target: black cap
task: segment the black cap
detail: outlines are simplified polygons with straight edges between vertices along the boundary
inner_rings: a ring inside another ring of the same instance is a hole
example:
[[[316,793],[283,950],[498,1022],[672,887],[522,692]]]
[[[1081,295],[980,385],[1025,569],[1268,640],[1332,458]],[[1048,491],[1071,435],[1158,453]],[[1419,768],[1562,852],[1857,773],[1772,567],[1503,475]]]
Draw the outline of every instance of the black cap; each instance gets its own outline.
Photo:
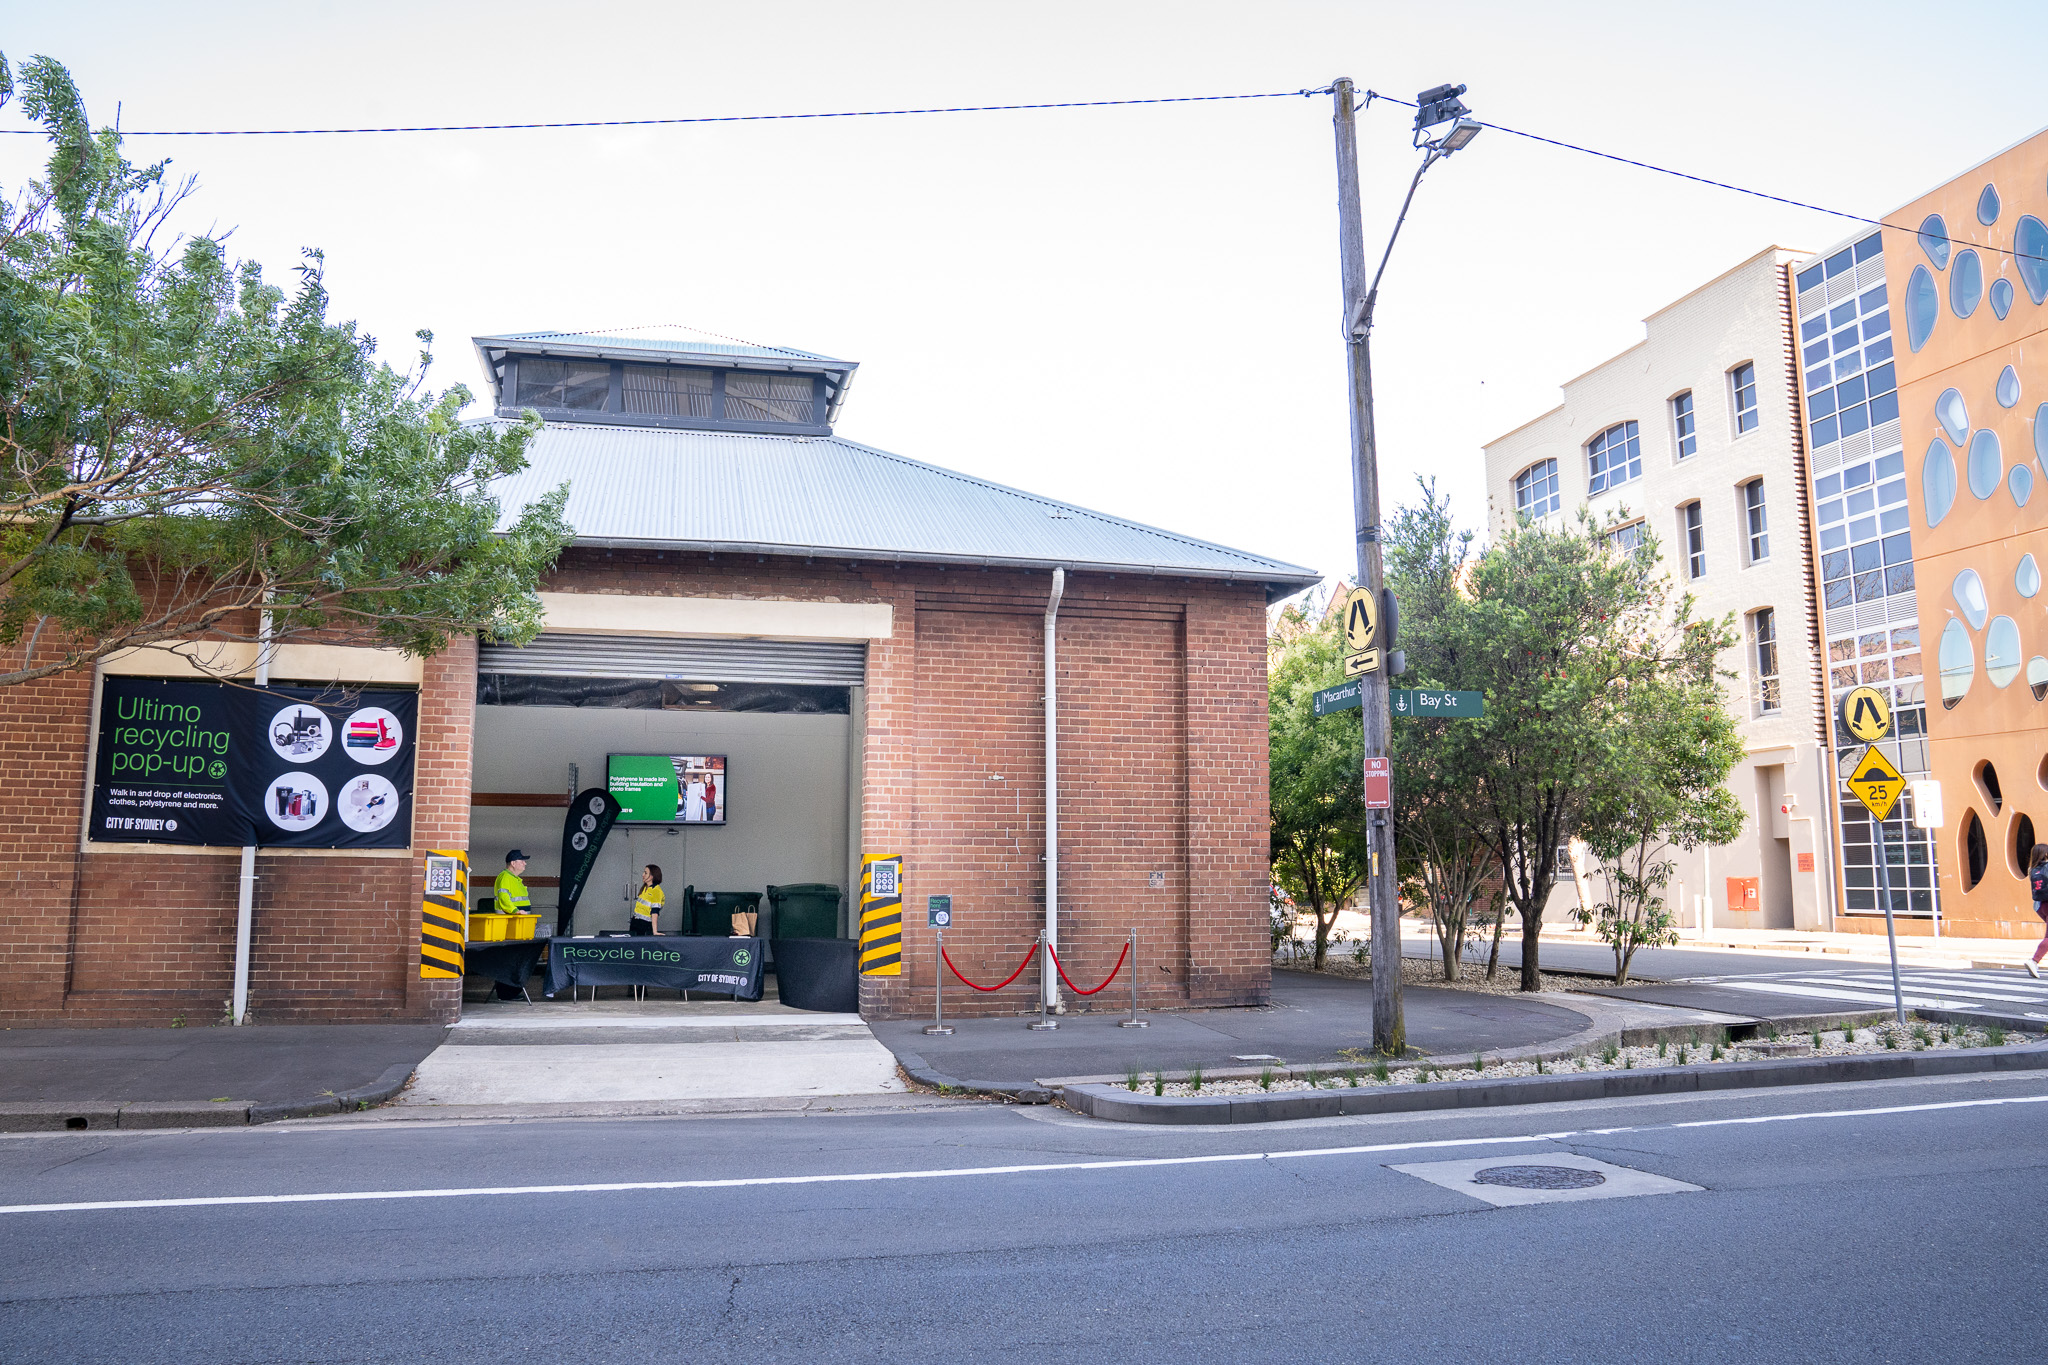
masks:
[[[507,852],[505,861],[508,864],[514,861],[526,860],[527,856],[524,851],[516,848]]]

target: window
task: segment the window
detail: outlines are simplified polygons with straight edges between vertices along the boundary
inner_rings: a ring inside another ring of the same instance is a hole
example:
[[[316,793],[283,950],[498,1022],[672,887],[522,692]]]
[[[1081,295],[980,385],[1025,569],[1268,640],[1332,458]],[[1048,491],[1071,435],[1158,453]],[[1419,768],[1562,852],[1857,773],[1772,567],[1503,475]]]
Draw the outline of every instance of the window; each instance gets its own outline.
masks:
[[[1752,564],[1769,558],[1769,545],[1763,481],[1759,478],[1742,485],[1749,558]]]
[[[1609,541],[1619,550],[1625,553],[1633,553],[1641,548],[1645,542],[1646,525],[1643,520],[1639,519],[1614,529],[1608,536]]]
[[[1704,533],[1702,505],[1697,501],[1686,504],[1681,510],[1683,540],[1687,561],[1688,577],[1694,579],[1702,578],[1706,571],[1706,559],[1704,547]]]
[[[1531,466],[1516,477],[1514,482],[1517,513],[1533,518],[1540,517],[1558,511],[1561,505],[1557,463],[1555,459],[1548,459]]]
[[[519,359],[515,405],[521,407],[601,411],[609,405],[610,365],[601,361],[575,361],[526,356]]]
[[[634,414],[713,418],[714,387],[712,371],[669,366],[625,365],[623,373],[623,404],[625,412]]]
[[[812,380],[810,376],[728,372],[725,385],[726,395],[725,415],[728,420],[739,421],[810,424],[815,421]]]
[[[1756,387],[1755,368],[1754,363],[1743,363],[1730,372],[1733,391],[1736,432],[1738,436],[1756,429],[1759,422]]]
[[[1696,454],[1697,447],[1696,422],[1692,392],[1687,391],[1678,395],[1670,401],[1677,455],[1680,460]]]
[[[1753,689],[1757,715],[1780,712],[1782,704],[1774,608],[1761,608],[1750,615],[1750,658]]]
[[[1587,446],[1589,465],[1589,494],[1596,494],[1619,486],[1642,475],[1638,423],[1628,420],[1604,431]]]

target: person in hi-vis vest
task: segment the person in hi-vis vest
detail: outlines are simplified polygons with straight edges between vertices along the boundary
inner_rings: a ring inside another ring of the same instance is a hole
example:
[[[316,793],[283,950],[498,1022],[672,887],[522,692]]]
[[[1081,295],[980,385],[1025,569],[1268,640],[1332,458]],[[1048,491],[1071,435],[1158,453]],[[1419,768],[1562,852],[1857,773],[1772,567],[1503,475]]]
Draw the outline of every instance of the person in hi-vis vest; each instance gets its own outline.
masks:
[[[521,877],[527,865],[527,858],[523,851],[516,849],[507,852],[505,869],[498,874],[494,882],[493,908],[497,913],[525,914],[530,912],[530,897]]]
[[[632,908],[630,931],[631,936],[645,936],[658,934],[658,917],[663,907],[665,894],[661,888],[663,874],[659,865],[650,864],[643,867],[642,884]]]

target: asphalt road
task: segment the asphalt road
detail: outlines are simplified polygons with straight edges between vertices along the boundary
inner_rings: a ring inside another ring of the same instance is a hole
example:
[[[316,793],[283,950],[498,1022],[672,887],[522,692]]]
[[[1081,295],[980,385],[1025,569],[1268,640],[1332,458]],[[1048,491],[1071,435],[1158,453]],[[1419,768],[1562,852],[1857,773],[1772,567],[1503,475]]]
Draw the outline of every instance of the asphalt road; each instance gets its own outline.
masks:
[[[1217,1129],[1169,1130],[1094,1123],[1057,1111],[938,1101],[924,1111],[814,1118],[411,1123],[344,1120],[213,1132],[11,1136],[0,1140],[0,1355],[5,1361],[574,1361],[1345,1360],[1777,1362],[2039,1359],[2048,1319],[2039,1273],[2048,1245],[2041,1135],[2048,1081],[2039,1073]],[[1505,1208],[1391,1167],[1476,1158],[1480,1167],[1611,1164],[1598,1193],[1625,1190],[1642,1172],[1698,1189]],[[585,1186],[537,1193],[399,1197],[514,1183]],[[671,1189],[603,1190],[592,1183],[730,1181]],[[22,1211],[19,1206],[123,1200],[148,1206]],[[266,1202],[305,1193],[345,1196],[318,1202]],[[192,1197],[256,1202],[161,1206]]]
[[[1702,976],[1743,976],[1838,968],[1855,964],[1841,956],[1802,953],[1784,954],[1719,951],[1681,946],[1668,948],[1648,947],[1637,950],[1631,962],[1631,981]],[[1612,977],[1613,952],[1604,945],[1546,941],[1541,945],[1540,962],[1544,968],[1598,973]],[[1521,950],[1512,928],[1501,944],[1501,967],[1520,970]],[[1404,957],[1435,956],[1431,948],[1410,940],[1404,943]],[[1483,970],[1487,949],[1483,944],[1475,957]]]

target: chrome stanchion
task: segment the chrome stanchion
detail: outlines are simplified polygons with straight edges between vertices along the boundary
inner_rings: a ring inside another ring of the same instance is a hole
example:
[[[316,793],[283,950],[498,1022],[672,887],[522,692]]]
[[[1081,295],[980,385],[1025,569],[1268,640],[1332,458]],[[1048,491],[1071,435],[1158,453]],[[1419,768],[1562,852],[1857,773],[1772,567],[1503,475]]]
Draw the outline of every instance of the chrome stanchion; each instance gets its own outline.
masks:
[[[1128,936],[1131,977],[1131,1017],[1118,1023],[1120,1028],[1144,1028],[1149,1026],[1149,1021],[1138,1018],[1138,979],[1136,937],[1134,927]]]
[[[1032,1030],[1054,1030],[1058,1028],[1058,1022],[1050,1017],[1048,1008],[1049,986],[1047,977],[1050,955],[1049,944],[1045,933],[1042,929],[1037,937],[1041,968],[1039,982],[1040,1018],[1026,1026]]]
[[[955,1029],[944,1024],[942,1010],[942,994],[944,967],[943,930],[936,930],[936,945],[934,989],[934,1020],[922,1030],[925,1035],[951,1036]]]

